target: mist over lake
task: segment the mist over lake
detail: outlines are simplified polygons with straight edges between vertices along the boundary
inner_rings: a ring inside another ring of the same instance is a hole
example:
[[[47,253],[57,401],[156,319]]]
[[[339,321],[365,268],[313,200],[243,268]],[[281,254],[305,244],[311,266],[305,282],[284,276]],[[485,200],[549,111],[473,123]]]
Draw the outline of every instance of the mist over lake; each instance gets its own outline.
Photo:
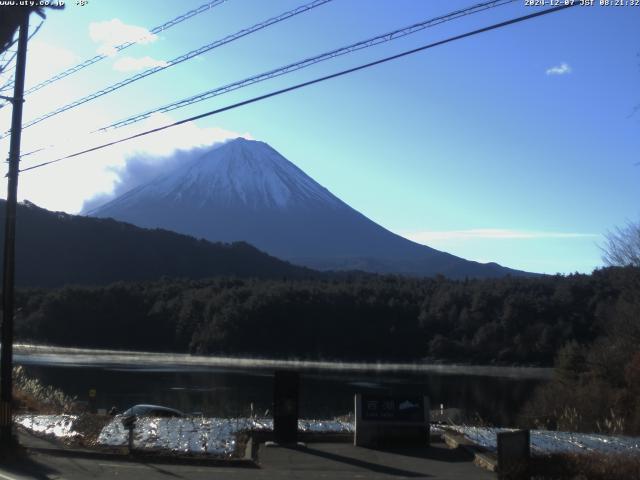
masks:
[[[86,402],[89,389],[97,389],[97,407],[107,409],[114,406],[120,411],[138,403],[152,403],[170,406],[188,412],[198,412],[212,416],[246,416],[251,414],[251,403],[255,414],[262,415],[272,410],[273,374],[276,369],[292,369],[300,372],[300,414],[302,418],[332,418],[353,411],[353,395],[358,392],[385,394],[411,393],[428,395],[434,409],[443,404],[445,408],[460,408],[491,423],[503,426],[512,424],[520,408],[530,397],[535,387],[549,378],[550,370],[539,368],[387,363],[342,363],[197,356],[140,352],[124,352],[37,346],[16,346],[16,362],[24,366],[28,374],[38,377],[42,382],[64,390],[68,394]]]

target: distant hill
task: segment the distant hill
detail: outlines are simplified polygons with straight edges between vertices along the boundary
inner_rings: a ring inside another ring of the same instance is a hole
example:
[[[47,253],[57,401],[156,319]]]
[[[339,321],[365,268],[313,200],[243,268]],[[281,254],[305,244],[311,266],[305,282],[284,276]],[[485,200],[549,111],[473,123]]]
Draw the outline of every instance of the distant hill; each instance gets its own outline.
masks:
[[[312,270],[295,266],[270,256],[243,242],[229,244],[215,243],[160,229],[146,229],[110,219],[102,219],[71,215],[65,213],[48,211],[29,202],[18,205],[17,219],[16,268],[16,286],[52,287],[68,284],[99,285],[122,280],[148,280],[163,277],[182,277],[195,279],[223,275],[265,278],[295,278],[308,277],[314,274]],[[6,202],[0,199],[0,215],[4,218]],[[4,220],[0,224],[0,234],[4,239]]]
[[[434,276],[441,273],[449,278],[523,276],[530,274],[491,263],[485,264],[468,260],[410,241],[380,226],[346,204],[265,143],[238,138],[214,148],[195,160],[186,162],[166,175],[158,177],[127,192],[104,205],[84,213],[98,217],[110,217],[145,227],[158,227],[215,241],[245,241],[272,255],[297,264],[320,270],[359,270],[377,273],[390,273],[417,276]]]

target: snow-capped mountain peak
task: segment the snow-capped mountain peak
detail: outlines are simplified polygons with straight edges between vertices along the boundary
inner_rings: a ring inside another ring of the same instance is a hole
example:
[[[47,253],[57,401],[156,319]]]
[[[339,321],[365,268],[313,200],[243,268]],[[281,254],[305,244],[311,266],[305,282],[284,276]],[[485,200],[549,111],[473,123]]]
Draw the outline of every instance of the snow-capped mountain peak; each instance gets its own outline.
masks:
[[[239,138],[227,142],[215,148],[193,161],[187,167],[171,173],[146,186],[144,193],[175,202],[190,201],[202,206],[212,202],[228,204],[241,204],[254,208],[293,208],[315,204],[337,207],[343,203],[267,144],[262,142]]]
[[[514,272],[496,265],[481,265],[414,243],[387,230],[344,203],[265,143],[239,138],[225,143],[188,162],[181,164],[169,173],[134,189],[89,213],[98,217],[111,217],[145,227],[166,229],[214,241],[245,241],[277,257],[314,268],[335,270],[350,269],[424,275],[444,274],[457,277],[476,276],[499,276]]]

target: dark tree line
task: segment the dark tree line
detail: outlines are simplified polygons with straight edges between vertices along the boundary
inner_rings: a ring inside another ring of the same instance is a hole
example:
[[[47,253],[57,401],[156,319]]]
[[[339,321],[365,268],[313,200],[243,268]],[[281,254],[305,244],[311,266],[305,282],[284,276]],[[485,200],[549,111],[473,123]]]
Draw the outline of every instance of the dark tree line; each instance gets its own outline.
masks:
[[[608,286],[610,298],[616,299],[598,305],[597,328],[600,334],[591,343],[577,338],[568,343],[557,353],[553,380],[540,388],[524,412],[523,421],[530,425],[574,431],[621,433],[640,435],[640,334],[640,277],[637,273],[638,268],[617,269],[615,280],[625,285],[616,295],[616,283]]]
[[[413,360],[433,359],[460,362],[551,365],[560,349],[571,341],[586,345],[606,336],[620,314],[621,302],[640,278],[640,268],[628,267],[598,270],[591,275],[550,276],[459,281],[444,279],[413,279],[391,276],[349,276],[301,280],[282,280],[223,278],[207,280],[184,280],[166,279],[150,282],[118,283],[103,287],[68,287],[52,290],[23,290],[18,293],[17,335],[20,340],[74,346],[294,358]]]

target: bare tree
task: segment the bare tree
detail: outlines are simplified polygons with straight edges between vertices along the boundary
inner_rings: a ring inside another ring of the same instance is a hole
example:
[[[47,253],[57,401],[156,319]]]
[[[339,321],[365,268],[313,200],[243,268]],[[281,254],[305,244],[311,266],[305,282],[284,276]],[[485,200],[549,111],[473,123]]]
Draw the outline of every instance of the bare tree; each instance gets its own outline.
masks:
[[[602,258],[606,265],[611,266],[640,266],[640,222],[633,222],[629,221],[624,227],[617,227],[614,231],[609,231],[606,235],[606,243],[601,247],[602,253]]]

